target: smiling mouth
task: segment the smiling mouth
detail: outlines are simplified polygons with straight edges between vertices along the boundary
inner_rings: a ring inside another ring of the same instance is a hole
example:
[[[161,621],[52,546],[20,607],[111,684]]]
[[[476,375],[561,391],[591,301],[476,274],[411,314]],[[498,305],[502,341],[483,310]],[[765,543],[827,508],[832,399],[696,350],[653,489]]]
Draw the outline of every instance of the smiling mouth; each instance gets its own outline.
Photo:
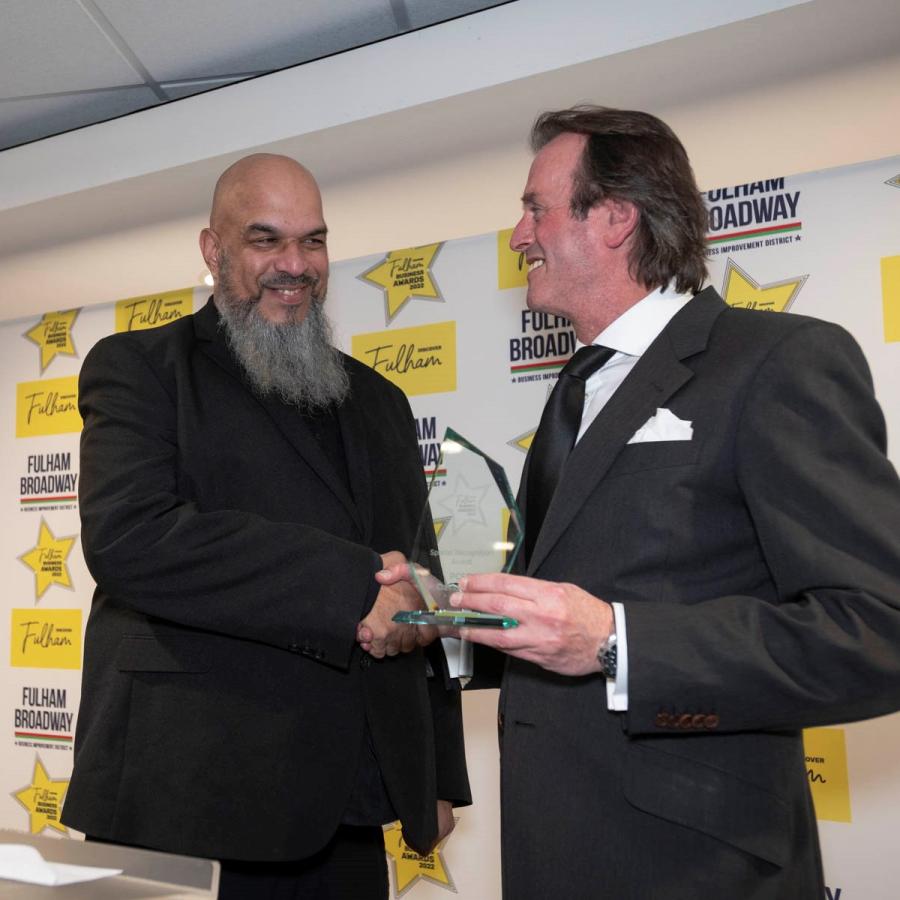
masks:
[[[287,297],[293,297],[300,294],[304,289],[299,287],[297,288],[270,288],[268,289]]]
[[[544,265],[544,260],[539,258],[529,261],[528,268],[529,274]]]

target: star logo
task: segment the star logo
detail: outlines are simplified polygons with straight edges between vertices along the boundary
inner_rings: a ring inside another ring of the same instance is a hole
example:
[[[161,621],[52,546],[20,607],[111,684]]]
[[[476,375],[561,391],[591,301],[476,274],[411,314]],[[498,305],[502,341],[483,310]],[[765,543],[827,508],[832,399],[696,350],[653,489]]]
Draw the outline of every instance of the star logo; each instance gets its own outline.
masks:
[[[535,427],[525,432],[508,441],[507,445],[527,454],[530,448],[537,430]]]
[[[891,178],[884,183],[895,188],[900,188],[900,173]]]
[[[400,822],[396,822],[384,829],[385,848],[391,864],[396,898],[403,897],[420,879],[442,887],[451,892],[456,893],[456,889],[443,857],[442,851],[449,837],[440,842],[432,852],[422,857],[407,846],[403,839]]]
[[[47,828],[52,828],[68,836],[68,830],[59,820],[65,794],[69,784],[68,780],[56,780],[50,778],[39,757],[36,755],[31,784],[12,793],[13,798],[28,811],[30,818],[30,834],[38,834]]]
[[[357,277],[362,281],[380,288],[384,292],[386,324],[390,324],[404,306],[414,297],[434,302],[445,302],[432,272],[432,266],[443,243],[437,243],[389,252],[383,259]]]
[[[730,306],[779,312],[787,311],[804,285],[808,275],[799,276],[767,284],[760,284],[730,258],[727,262],[721,295]]]
[[[507,445],[527,454],[529,452],[538,427],[534,427],[508,441]],[[546,394],[545,405],[547,403],[556,383],[548,385]]]
[[[433,523],[436,540],[439,542],[451,518],[450,516],[433,518]]]
[[[57,355],[77,356],[72,336],[72,328],[80,310],[74,310],[51,312],[44,314],[40,321],[23,335],[27,339],[40,347],[41,369],[41,375]]]
[[[464,475],[459,474],[456,478],[450,495],[445,499],[437,500],[436,505],[448,513],[445,528],[449,525],[453,534],[457,533],[463,528],[470,524],[487,526],[483,506],[483,502],[490,488],[489,485],[470,486]]]
[[[56,538],[42,517],[40,524],[38,539],[35,547],[18,557],[35,574],[35,596],[38,601],[53,583],[73,590],[72,582],[66,561],[77,536]]]

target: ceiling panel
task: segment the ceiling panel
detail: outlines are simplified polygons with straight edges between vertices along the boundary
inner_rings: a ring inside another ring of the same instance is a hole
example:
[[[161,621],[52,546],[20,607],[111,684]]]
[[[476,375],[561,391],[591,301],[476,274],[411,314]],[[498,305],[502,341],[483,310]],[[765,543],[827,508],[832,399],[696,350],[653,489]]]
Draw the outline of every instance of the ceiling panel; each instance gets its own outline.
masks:
[[[117,51],[78,3],[61,0],[2,0],[0,38],[0,98],[5,98],[142,83],[142,79]]]
[[[152,3],[123,2],[119,0],[96,0],[98,6],[157,81],[179,80],[219,74],[253,73],[278,69],[395,33],[397,29],[389,0],[268,0],[258,5],[242,0],[218,0],[213,4],[188,0],[156,0]]]
[[[0,103],[0,132],[4,146],[13,146],[35,138],[35,121],[50,123],[53,132],[63,131],[131,112],[154,104],[157,98],[148,87],[129,87],[118,90],[7,101]]]
[[[403,0],[403,4],[407,10],[410,28],[416,28],[423,27],[436,22],[482,10],[495,6],[505,5],[513,0],[454,0],[450,3],[445,0]]]

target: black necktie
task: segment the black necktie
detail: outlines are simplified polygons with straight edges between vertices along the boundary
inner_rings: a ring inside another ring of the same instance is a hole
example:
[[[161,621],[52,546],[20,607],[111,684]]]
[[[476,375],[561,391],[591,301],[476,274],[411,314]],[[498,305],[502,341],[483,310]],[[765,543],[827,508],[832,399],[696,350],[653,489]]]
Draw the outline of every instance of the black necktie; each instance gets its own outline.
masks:
[[[590,345],[578,349],[561,371],[557,383],[548,400],[532,444],[527,485],[527,505],[525,519],[525,539],[526,559],[530,559],[539,532],[557,485],[564,464],[574,445],[580,427],[583,412],[586,381],[594,372],[605,364],[615,351],[605,347]]]

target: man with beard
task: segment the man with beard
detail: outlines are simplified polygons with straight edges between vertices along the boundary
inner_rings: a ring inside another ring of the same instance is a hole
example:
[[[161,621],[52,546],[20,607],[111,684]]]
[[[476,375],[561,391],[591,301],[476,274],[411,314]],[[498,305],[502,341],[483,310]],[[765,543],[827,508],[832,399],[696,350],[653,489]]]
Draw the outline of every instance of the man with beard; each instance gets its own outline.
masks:
[[[158,329],[119,334],[99,341],[83,363],[80,382],[82,539],[87,563],[97,585],[85,638],[84,676],[73,773],[62,819],[91,838],[223,860],[221,897],[386,898],[387,876],[381,825],[400,818],[408,845],[425,853],[453,828],[452,805],[469,803],[458,693],[434,633],[392,623],[393,613],[421,605],[410,585],[378,585],[373,576],[411,546],[426,495],[411,413],[403,393],[367,367],[335,350],[323,309],[328,273],[326,230],[318,187],[308,170],[286,157],[258,154],[237,162],[220,177],[200,247],[215,281],[214,295],[200,312]]]

